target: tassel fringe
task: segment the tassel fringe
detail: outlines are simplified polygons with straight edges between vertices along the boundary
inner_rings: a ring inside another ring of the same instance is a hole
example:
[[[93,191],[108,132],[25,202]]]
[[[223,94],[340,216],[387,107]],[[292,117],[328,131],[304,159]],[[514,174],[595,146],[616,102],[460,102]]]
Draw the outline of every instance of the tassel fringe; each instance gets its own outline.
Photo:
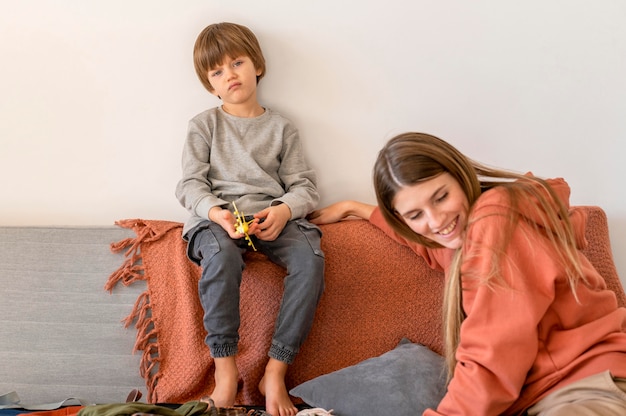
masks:
[[[143,351],[140,363],[140,374],[146,381],[146,386],[148,390],[148,396],[151,403],[158,403],[158,398],[155,390],[160,374],[158,367],[160,361],[157,334],[151,315],[151,309],[149,291],[145,290],[137,299],[130,314],[122,320],[126,329],[134,324],[137,334],[133,352]],[[148,280],[149,277],[145,275],[145,269],[142,264],[141,244],[154,238],[156,233],[142,220],[122,220],[115,223],[120,227],[133,229],[138,237],[134,238],[127,238],[117,242],[111,243],[110,248],[113,253],[124,252],[125,259],[120,267],[110,275],[105,285],[105,290],[111,292],[120,281],[124,286],[128,286],[140,280]]]

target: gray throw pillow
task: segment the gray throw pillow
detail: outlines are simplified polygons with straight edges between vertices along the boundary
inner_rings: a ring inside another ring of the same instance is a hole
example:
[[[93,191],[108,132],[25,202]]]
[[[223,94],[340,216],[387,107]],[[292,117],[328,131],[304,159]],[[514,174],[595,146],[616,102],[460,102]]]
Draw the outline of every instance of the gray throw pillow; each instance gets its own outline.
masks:
[[[383,415],[410,416],[421,415],[426,408],[436,408],[446,391],[446,382],[445,363],[443,357],[422,345],[402,339],[396,348],[379,356],[365,360],[357,364],[305,382],[290,390],[290,394],[301,399],[310,406],[323,408],[328,410],[333,409],[333,414],[339,416],[379,416]]]

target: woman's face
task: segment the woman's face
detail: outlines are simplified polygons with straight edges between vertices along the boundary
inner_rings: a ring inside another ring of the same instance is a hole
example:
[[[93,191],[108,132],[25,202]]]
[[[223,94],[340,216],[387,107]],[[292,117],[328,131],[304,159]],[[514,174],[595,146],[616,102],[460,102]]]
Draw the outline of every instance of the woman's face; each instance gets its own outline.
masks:
[[[397,193],[393,202],[396,213],[407,225],[413,231],[450,249],[457,249],[461,247],[469,213],[469,203],[467,197],[458,183],[450,174],[446,172],[425,181],[409,186],[404,187]]]

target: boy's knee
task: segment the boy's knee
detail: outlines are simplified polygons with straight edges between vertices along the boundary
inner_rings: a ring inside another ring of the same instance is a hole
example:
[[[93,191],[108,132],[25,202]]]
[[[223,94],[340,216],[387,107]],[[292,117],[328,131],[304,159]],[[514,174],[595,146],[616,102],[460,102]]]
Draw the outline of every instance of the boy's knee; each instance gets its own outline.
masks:
[[[294,261],[292,262],[292,266],[308,274],[323,274],[325,265],[325,260],[323,256],[314,252],[311,247],[304,247],[300,250],[297,250],[294,254]]]

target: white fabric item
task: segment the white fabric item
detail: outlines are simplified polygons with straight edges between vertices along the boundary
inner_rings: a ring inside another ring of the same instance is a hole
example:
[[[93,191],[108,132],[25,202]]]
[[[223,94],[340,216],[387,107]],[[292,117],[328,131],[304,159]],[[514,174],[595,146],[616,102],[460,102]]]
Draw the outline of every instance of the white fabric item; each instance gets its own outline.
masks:
[[[295,415],[297,416],[332,416],[332,414],[333,410],[326,410],[322,408],[313,408],[309,409],[304,409],[300,411]]]

